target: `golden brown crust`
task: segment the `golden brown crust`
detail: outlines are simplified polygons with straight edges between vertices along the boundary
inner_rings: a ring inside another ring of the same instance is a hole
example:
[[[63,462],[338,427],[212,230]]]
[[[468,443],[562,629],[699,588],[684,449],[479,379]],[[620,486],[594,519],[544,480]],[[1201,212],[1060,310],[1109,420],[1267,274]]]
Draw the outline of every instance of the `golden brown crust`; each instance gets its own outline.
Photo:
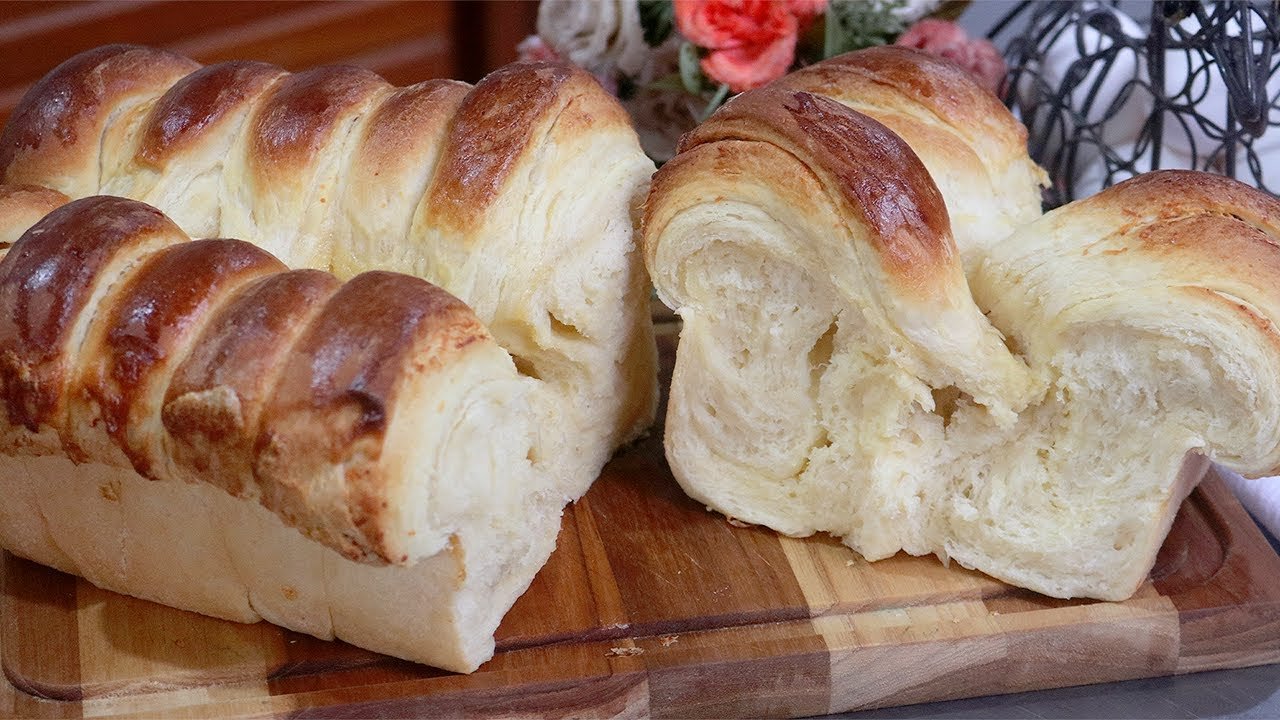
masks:
[[[1161,256],[1180,263],[1199,262],[1211,264],[1220,269],[1223,262],[1257,273],[1280,275],[1280,248],[1276,244],[1276,239],[1249,223],[1235,217],[1213,213],[1161,219],[1143,227],[1133,234],[1139,248],[1148,255]]]
[[[1085,253],[1112,253],[1132,251],[1160,261],[1171,277],[1183,278],[1188,284],[1181,287],[1215,303],[1224,303],[1236,311],[1274,346],[1280,347],[1280,332],[1264,315],[1280,308],[1280,293],[1269,280],[1280,276],[1280,200],[1238,181],[1214,174],[1192,171],[1170,170],[1147,173],[1126,181],[1095,196],[1073,204],[1083,212],[1105,212],[1129,220],[1110,240],[1108,249],[1086,248]],[[1239,299],[1246,296],[1271,305],[1262,315]]]
[[[165,396],[162,418],[166,429],[175,440],[175,462],[194,475],[241,497],[252,477],[252,452],[262,405],[274,388],[285,360],[298,337],[341,284],[333,275],[317,270],[299,270],[276,274],[253,283],[222,308],[208,324],[189,355],[175,373]]]
[[[1165,220],[1210,210],[1236,216],[1274,236],[1280,236],[1280,200],[1238,181],[1220,175],[1186,170],[1161,170],[1143,174],[1125,181],[1102,193],[1078,202],[1091,207],[1107,207],[1123,213],[1137,222],[1154,216]]]
[[[348,121],[368,109],[372,114],[353,166],[368,168],[386,162],[392,173],[406,165],[415,145],[437,139],[433,128],[449,126],[423,204],[436,227],[470,229],[484,217],[518,166],[557,124],[565,137],[577,137],[603,123],[630,126],[624,109],[588,72],[564,63],[516,63],[489,74],[475,88],[452,81],[431,81],[396,90],[373,72],[353,67],[331,66],[290,74],[264,63],[230,62],[205,67],[170,53],[132,46],[109,46],[79,54],[48,75],[29,92],[7,127],[0,153],[0,173],[8,172],[11,181],[56,182],[65,174],[75,184],[76,196],[100,191],[98,144],[107,117],[131,93],[147,92],[160,98],[143,123],[134,158],[140,165],[158,168],[206,134],[240,106],[253,105],[243,151],[253,180],[269,195],[311,181],[301,169],[313,165],[325,144],[341,138]],[[53,126],[64,147],[59,151],[39,142]]]
[[[936,267],[955,262],[956,253],[945,204],[929,173],[908,145],[879,122],[822,96],[770,87],[742,94],[718,111],[714,117],[683,138],[679,148],[682,154],[697,146],[727,140],[752,140],[770,143],[793,154],[830,188],[830,196],[842,202],[844,212],[852,215],[872,230],[867,236],[883,260],[888,272],[923,290],[937,281]],[[654,178],[654,196],[667,184],[663,176],[675,171],[665,166]]]
[[[84,52],[64,62],[39,81],[24,95],[0,134],[0,180],[11,183],[49,184],[50,177],[71,176],[90,178],[79,195],[96,193],[98,183],[99,141],[108,120],[126,98],[156,94],[201,66],[190,59],[161,50],[125,45],[110,45]]]
[[[224,62],[199,69],[177,82],[159,99],[149,115],[143,129],[137,157],[143,164],[161,168],[170,157],[197,142],[203,134],[215,127],[237,108],[253,102],[286,73],[282,68],[262,62]]]
[[[435,222],[459,228],[471,227],[497,197],[526,150],[540,137],[575,95],[569,89],[572,85],[593,86],[598,93],[604,94],[586,72],[565,64],[547,63],[517,63],[500,69],[485,77],[465,98],[458,109],[428,196]]]
[[[1008,111],[994,94],[977,83],[971,75],[956,65],[924,52],[899,46],[880,46],[837,56],[787,75],[777,81],[774,86],[817,93],[838,99],[857,100],[869,84],[892,90],[930,110],[938,120],[968,135],[993,134],[1016,149],[1025,148],[1026,130]]]
[[[117,293],[114,305],[99,312],[94,325],[99,343],[86,342],[83,351],[91,355],[82,391],[98,405],[105,430],[125,453],[141,476],[154,478],[152,463],[144,448],[135,447],[127,430],[154,406],[158,370],[181,359],[174,354],[183,350],[207,315],[238,287],[257,277],[286,271],[285,266],[266,252],[244,241],[215,239],[192,241],[171,246],[149,257]]]
[[[451,80],[429,80],[397,91],[380,104],[371,118],[361,146],[362,161],[374,167],[382,166],[397,167],[413,161],[423,150],[417,146],[423,143],[437,143],[439,131],[450,123],[459,106],[472,88],[468,84]]]
[[[326,66],[290,75],[283,79],[259,110],[252,123],[251,149],[248,156],[256,176],[268,182],[274,181],[285,182],[295,177],[294,168],[311,164],[317,153],[339,129],[340,120],[366,102],[376,93],[391,88],[382,78],[368,70],[343,66]]]
[[[0,251],[7,250],[24,232],[50,212],[69,201],[64,194],[41,186],[29,185],[0,185]]]
[[[782,106],[793,115],[802,132],[813,141],[812,149],[818,151],[817,158],[839,181],[841,187],[855,202],[869,226],[874,229],[873,240],[881,240],[880,249],[896,266],[907,268],[953,254],[953,245],[944,241],[950,237],[949,219],[941,196],[924,166],[906,144],[879,122],[855,112],[848,112],[832,101],[804,93],[796,93],[792,104]],[[868,172],[868,168],[879,168],[888,172]]]
[[[291,524],[355,560],[405,562],[404,548],[387,537],[394,497],[404,479],[379,462],[396,409],[423,402],[410,394],[417,379],[450,369],[472,345],[493,340],[471,309],[452,295],[420,279],[388,272],[364,273],[342,286],[331,274],[310,270],[292,271],[257,246],[234,240],[190,240],[158,211],[134,201],[102,196],[72,202],[38,222],[0,263],[0,386],[11,424],[34,430],[52,424],[70,458],[118,464],[116,449],[145,477],[169,480],[173,469],[184,479],[209,479],[210,472],[236,471],[213,482],[243,496],[250,482],[261,491],[261,501]],[[343,486],[336,492],[312,484],[336,473]],[[88,322],[87,335],[74,350],[69,347],[75,326]],[[95,309],[88,299],[109,286]]]
[[[375,271],[352,278],[332,297],[288,355],[280,381],[263,410],[256,452],[256,473],[263,490],[262,503],[308,534],[352,559],[400,562],[405,558],[391,555],[383,531],[389,512],[384,476],[377,468],[383,441],[407,369],[419,374],[437,371],[468,346],[491,337],[466,304],[432,284],[406,275]],[[345,486],[338,491],[314,486],[329,468],[340,468]]]
[[[41,220],[19,240],[0,264],[0,383],[11,423],[33,430],[49,421],[62,399],[70,359],[67,346],[73,326],[86,307],[104,268],[119,254],[128,252],[151,237],[164,237],[175,243],[187,239],[180,229],[154,208],[134,201],[110,197],[92,197],[66,204]]]

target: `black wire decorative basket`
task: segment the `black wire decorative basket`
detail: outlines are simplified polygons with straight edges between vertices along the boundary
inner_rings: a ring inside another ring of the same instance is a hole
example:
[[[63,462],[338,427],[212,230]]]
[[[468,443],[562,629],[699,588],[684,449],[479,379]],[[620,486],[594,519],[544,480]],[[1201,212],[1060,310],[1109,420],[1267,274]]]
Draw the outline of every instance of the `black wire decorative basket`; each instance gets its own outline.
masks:
[[[1003,98],[1028,128],[1030,154],[1049,172],[1053,185],[1046,192],[1045,205],[1053,207],[1090,194],[1141,172],[1161,168],[1193,168],[1233,176],[1274,194],[1280,187],[1280,73],[1280,2],[1239,1],[1210,3],[1162,0],[1148,3],[1083,1],[1067,2],[1021,2],[991,30],[991,38],[1002,47],[1011,70]]]

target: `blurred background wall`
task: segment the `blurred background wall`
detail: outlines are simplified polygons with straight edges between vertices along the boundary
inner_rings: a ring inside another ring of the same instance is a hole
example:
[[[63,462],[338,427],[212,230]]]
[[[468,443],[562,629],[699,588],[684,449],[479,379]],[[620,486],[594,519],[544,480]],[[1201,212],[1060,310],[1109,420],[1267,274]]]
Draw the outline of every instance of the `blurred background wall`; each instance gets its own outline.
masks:
[[[27,87],[62,61],[83,50],[107,43],[137,43],[167,48],[206,63],[230,59],[268,60],[293,71],[334,62],[369,68],[396,84],[405,85],[429,78],[448,77],[474,82],[491,70],[515,59],[515,45],[534,30],[537,2],[518,0],[382,0],[302,2],[294,0],[112,0],[43,2],[0,0],[0,123],[6,118]]]

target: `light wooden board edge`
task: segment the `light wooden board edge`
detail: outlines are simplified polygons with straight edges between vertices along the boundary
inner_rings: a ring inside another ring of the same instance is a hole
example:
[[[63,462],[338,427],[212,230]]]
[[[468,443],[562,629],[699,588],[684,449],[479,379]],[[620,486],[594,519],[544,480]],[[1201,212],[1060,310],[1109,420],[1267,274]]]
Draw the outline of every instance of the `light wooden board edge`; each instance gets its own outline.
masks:
[[[684,634],[535,647],[500,654],[484,675],[421,678],[323,686],[278,695],[262,680],[63,702],[38,700],[5,682],[0,689],[0,717],[253,717],[301,714],[310,717],[505,715],[678,716],[807,715],[1280,662],[1280,558],[1222,482],[1212,477],[1198,489],[1192,506],[1221,540],[1224,554],[1209,575],[1162,596],[1150,582],[1126,603],[1067,604],[999,595],[869,611],[818,607],[810,619],[712,629]]]
[[[302,710],[307,717],[351,717],[539,714],[555,716],[684,717],[808,715],[1129,679],[1179,673],[1180,622],[1170,600],[1157,595],[1136,603],[1059,607],[1004,616],[992,615],[980,600],[892,612],[839,615],[760,626],[747,626],[671,636],[522,650],[510,653],[505,662],[521,670],[519,685],[503,686],[500,674],[489,689],[466,688],[424,697],[420,680],[264,697],[261,681],[74,703],[3,698],[16,692],[7,683],[0,697],[0,714],[39,717],[254,717],[291,715]],[[1228,667],[1280,662],[1280,651],[1273,648],[1234,654]],[[565,670],[590,665],[600,668],[596,676],[583,678]],[[1280,603],[1272,602],[1269,612],[1280,618]],[[1277,636],[1275,626],[1253,628]]]

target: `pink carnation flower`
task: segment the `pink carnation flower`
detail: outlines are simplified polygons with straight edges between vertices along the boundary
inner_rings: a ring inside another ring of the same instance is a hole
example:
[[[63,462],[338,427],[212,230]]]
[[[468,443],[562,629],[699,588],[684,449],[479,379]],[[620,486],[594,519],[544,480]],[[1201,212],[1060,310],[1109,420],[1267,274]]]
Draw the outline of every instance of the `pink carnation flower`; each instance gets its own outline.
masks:
[[[1007,72],[1007,67],[1002,56],[992,43],[982,38],[972,38],[960,27],[952,22],[930,18],[926,18],[912,25],[897,39],[896,44],[918,49],[951,61],[968,71],[985,87],[994,93],[998,93]]]
[[[809,0],[793,0],[787,3],[768,0],[674,0],[674,14],[677,27],[682,35],[696,45],[710,51],[701,61],[702,70],[714,81],[727,84],[734,93],[759,87],[785,74],[794,61],[797,36],[801,24],[813,19],[815,8],[819,13],[825,5]]]
[[[561,60],[560,55],[538,35],[530,35],[516,46],[517,59],[521,61],[545,61],[556,62]]]

